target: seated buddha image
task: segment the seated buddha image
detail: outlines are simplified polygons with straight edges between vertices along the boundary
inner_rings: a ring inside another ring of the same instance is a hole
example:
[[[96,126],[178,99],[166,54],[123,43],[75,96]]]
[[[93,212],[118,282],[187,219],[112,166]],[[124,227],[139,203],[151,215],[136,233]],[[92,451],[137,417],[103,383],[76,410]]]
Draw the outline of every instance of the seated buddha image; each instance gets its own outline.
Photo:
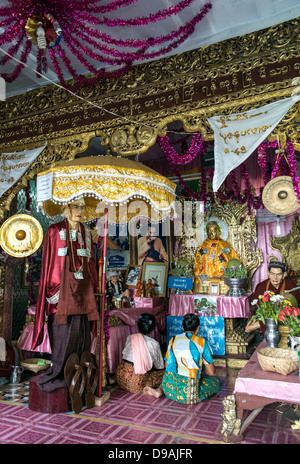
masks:
[[[199,282],[199,277],[201,274],[210,278],[222,278],[228,261],[234,258],[239,259],[237,254],[229,243],[221,238],[221,230],[219,224],[215,221],[209,221],[206,226],[207,237],[199,247],[197,250],[194,265],[194,274],[197,282]]]

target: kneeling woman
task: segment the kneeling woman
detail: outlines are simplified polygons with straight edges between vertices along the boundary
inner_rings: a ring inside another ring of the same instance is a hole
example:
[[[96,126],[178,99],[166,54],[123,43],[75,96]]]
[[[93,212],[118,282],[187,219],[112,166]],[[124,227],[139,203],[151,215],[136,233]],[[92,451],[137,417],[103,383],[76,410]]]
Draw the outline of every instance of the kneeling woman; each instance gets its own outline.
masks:
[[[155,329],[155,319],[153,315],[145,313],[138,317],[137,325],[140,333],[129,335],[122,353],[123,359],[116,371],[116,378],[119,385],[122,389],[132,393],[142,393],[146,386],[157,388],[161,383],[164,372],[164,363],[159,343],[148,335]]]
[[[143,393],[158,397],[163,395],[179,403],[191,404],[198,403],[218,392],[220,387],[219,381],[214,377],[215,373],[215,368],[213,361],[207,342],[202,338],[197,335],[200,329],[199,318],[194,314],[188,314],[183,317],[183,327],[184,333],[177,335],[170,340],[166,355],[166,368],[161,385],[157,390],[147,386]],[[205,375],[202,374],[202,368],[204,365]]]

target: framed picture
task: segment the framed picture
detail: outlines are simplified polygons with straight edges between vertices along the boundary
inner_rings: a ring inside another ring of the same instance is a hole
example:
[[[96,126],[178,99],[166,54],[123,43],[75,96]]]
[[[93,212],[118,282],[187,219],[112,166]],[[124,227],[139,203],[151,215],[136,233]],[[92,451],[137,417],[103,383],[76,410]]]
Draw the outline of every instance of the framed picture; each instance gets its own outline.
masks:
[[[108,225],[112,230],[108,229],[108,236],[114,243],[116,247],[111,249],[108,245],[107,251],[108,267],[110,269],[114,268],[121,269],[126,269],[131,262],[130,257],[130,246],[129,241],[128,228],[126,224],[126,230],[118,225],[120,224]]]
[[[142,281],[145,287],[149,279],[150,279],[154,286],[154,294],[157,296],[164,297],[166,296],[166,292],[168,276],[168,263],[157,263],[151,262],[153,263],[144,263],[143,268]]]
[[[194,295],[194,307],[195,313],[199,314],[200,315],[216,315],[217,311],[217,296],[205,295]]]
[[[209,294],[212,295],[219,295],[219,283],[210,283],[209,290]]]
[[[160,228],[160,223],[155,225],[151,225],[143,226],[137,240],[137,261],[139,265],[150,262],[168,263],[169,261],[168,237],[164,234],[162,234]]]
[[[138,280],[141,280],[142,268],[142,266],[138,265],[128,265],[127,268],[125,279],[125,285],[130,288],[135,288],[137,285]]]

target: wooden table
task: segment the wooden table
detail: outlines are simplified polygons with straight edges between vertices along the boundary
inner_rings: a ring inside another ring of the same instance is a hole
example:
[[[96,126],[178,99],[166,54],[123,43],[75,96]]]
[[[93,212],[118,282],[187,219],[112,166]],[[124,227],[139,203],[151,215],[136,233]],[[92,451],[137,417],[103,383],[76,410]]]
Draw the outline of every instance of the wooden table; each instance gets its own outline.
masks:
[[[272,372],[263,371],[260,366],[257,355],[258,350],[267,346],[266,341],[262,341],[245,366],[239,373],[235,381],[234,394],[237,411],[237,418],[242,420],[240,431],[240,435],[232,440],[229,439],[225,441],[241,441],[243,438],[243,434],[247,428],[264,407],[266,405],[276,402],[282,402],[294,404],[300,404],[300,380],[298,374],[298,369],[287,376]]]

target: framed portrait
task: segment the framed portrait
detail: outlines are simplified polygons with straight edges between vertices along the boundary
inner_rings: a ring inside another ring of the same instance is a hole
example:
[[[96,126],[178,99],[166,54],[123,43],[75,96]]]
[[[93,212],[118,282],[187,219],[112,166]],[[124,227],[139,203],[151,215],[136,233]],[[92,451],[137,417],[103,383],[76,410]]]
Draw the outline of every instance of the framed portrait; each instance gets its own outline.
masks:
[[[119,224],[109,225],[108,233],[109,237],[115,245],[115,248],[110,248],[108,245],[107,252],[108,268],[126,269],[131,262],[130,257],[130,248],[128,230],[128,226],[126,229],[122,228]]]
[[[142,266],[138,265],[128,265],[125,277],[125,285],[130,288],[134,288],[137,286],[138,280],[141,280],[142,270]]]
[[[172,235],[171,226],[159,224],[141,224],[139,228],[135,233],[131,235],[131,243],[130,248],[132,251],[132,262],[141,265],[145,263],[157,262],[170,264],[170,256],[172,253]]]
[[[166,296],[166,292],[168,276],[168,263],[158,263],[151,262],[153,263],[144,263],[143,266],[142,281],[145,286],[148,282],[149,278],[154,286],[154,294],[157,296],[164,297]]]
[[[209,294],[212,295],[219,295],[220,290],[219,287],[219,283],[215,283],[211,282],[209,288]]]

